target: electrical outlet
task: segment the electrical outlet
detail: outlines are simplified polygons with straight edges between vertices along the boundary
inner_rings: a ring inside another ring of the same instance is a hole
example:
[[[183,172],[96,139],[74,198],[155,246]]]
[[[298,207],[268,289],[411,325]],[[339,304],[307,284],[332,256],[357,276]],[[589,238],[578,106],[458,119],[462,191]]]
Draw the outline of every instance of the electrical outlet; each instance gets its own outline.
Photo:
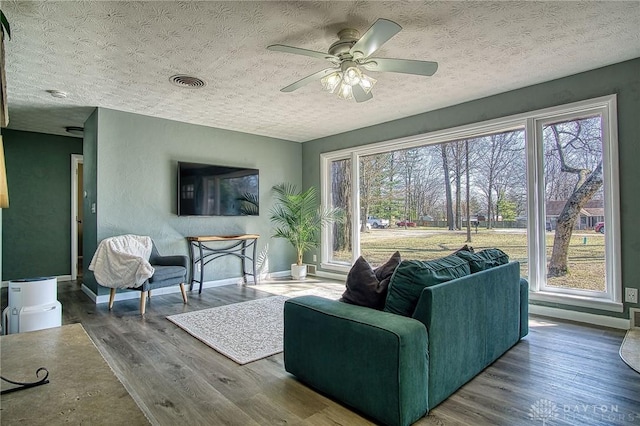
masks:
[[[638,289],[632,288],[627,287],[626,289],[625,287],[625,302],[632,303],[638,303]]]
[[[314,254],[313,257],[313,262],[317,262],[317,255]]]
[[[196,263],[196,268],[197,272],[200,272],[201,270],[201,265],[200,263]]]

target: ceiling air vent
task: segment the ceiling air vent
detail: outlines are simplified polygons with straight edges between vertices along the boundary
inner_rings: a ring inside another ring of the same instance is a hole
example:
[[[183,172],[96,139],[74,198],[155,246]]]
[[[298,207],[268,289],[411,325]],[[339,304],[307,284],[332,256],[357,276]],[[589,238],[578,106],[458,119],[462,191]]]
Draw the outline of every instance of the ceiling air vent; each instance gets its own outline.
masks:
[[[188,88],[201,88],[206,86],[208,84],[203,80],[196,77],[185,75],[175,75],[170,77],[170,82],[179,87]]]

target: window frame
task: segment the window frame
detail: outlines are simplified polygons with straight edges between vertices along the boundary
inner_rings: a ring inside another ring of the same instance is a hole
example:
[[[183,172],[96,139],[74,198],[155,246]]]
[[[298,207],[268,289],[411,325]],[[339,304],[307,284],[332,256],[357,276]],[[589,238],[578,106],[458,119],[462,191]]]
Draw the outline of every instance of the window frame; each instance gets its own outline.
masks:
[[[538,238],[529,238],[531,254],[534,249],[538,259],[545,259],[545,262],[537,262],[535,268],[530,268],[529,280],[532,300],[586,307],[618,312],[623,312],[622,295],[620,230],[620,218],[617,119],[616,94],[549,108],[535,112],[528,120],[527,142],[529,146],[529,155],[533,158],[527,161],[528,166],[535,164],[535,172],[527,175],[531,178],[528,189],[529,194],[535,194],[537,203],[529,203],[529,209],[535,209],[534,215],[537,219],[532,229],[527,230]],[[605,292],[599,292],[576,289],[569,289],[546,286],[546,258],[545,245],[538,242],[544,241],[545,227],[545,195],[543,182],[543,125],[547,123],[580,118],[592,115],[600,115],[601,121],[605,211],[604,212],[607,229],[605,236]],[[530,265],[534,258],[530,253]]]
[[[351,160],[352,164],[351,169],[351,176],[352,182],[356,182],[359,177],[359,172],[358,167],[352,166],[356,160],[357,154],[350,152],[345,156],[345,150],[341,150],[333,153],[321,154],[321,160],[322,164],[320,169],[321,179],[321,203],[325,206],[332,206],[333,195],[332,192],[332,164],[334,161]],[[354,255],[355,248],[359,246],[359,231],[352,225],[352,255],[351,264],[347,265],[340,262],[332,262],[333,230],[333,226],[323,226],[321,233],[321,260],[320,267],[323,269],[347,273],[357,258]],[[359,212],[359,197],[355,196],[354,190],[358,185],[352,185],[351,204],[350,208],[354,211]]]
[[[324,153],[320,154],[321,195],[323,205],[331,205],[330,179],[332,161],[351,158],[352,164],[352,210],[359,213],[359,160],[360,156],[479,137],[487,134],[520,129],[524,129],[527,172],[528,203],[528,257],[530,265],[529,269],[530,299],[619,312],[623,312],[622,295],[620,234],[620,218],[616,95],[614,94],[471,124]],[[546,256],[544,243],[545,227],[544,185],[540,184],[543,178],[542,124],[565,117],[575,117],[599,112],[602,120],[604,191],[605,201],[605,219],[607,226],[605,237],[605,272],[606,292],[602,294],[586,291],[563,289],[550,289],[541,284],[540,277],[546,277]],[[322,230],[321,269],[343,273],[347,273],[350,267],[329,262],[332,244],[330,226]],[[359,231],[357,226],[352,226],[352,264],[360,254]],[[355,221],[360,215],[353,215]],[[536,260],[545,259],[544,263]]]

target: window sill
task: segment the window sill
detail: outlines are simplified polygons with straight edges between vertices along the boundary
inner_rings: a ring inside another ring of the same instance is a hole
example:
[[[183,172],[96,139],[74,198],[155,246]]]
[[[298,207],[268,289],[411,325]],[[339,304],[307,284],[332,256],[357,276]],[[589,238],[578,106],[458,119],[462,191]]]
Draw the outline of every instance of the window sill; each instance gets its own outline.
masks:
[[[564,305],[589,308],[615,312],[623,312],[624,307],[622,303],[598,298],[593,298],[582,296],[566,294],[560,294],[548,292],[532,292],[529,293],[529,300],[563,304]]]
[[[351,268],[351,265],[342,265],[334,263],[324,263],[324,262],[320,264],[320,269],[318,272],[321,270],[326,273],[332,275],[338,275],[346,277],[349,272]]]

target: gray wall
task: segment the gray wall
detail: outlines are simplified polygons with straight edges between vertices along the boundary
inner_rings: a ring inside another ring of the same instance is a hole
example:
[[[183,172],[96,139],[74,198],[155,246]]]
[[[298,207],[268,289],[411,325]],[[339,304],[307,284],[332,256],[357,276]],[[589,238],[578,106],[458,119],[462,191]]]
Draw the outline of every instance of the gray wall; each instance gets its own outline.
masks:
[[[88,270],[89,264],[96,250],[98,242],[97,235],[97,214],[92,211],[92,204],[97,202],[97,143],[98,121],[98,110],[96,109],[84,123],[83,146],[83,194],[85,195],[83,201],[83,242],[82,246],[83,252],[83,283],[97,294],[98,285],[94,277],[93,272]]]
[[[255,233],[261,235],[258,246],[260,251],[269,243],[269,268],[271,272],[288,270],[296,255],[286,241],[271,239],[271,224],[268,218],[271,205],[271,187],[279,182],[290,182],[300,186],[302,181],[300,161],[303,149],[299,143],[190,124],[99,108],[97,112],[97,132],[96,136],[97,162],[94,169],[85,159],[85,180],[91,182],[93,170],[97,171],[97,188],[96,241],[112,236],[129,233],[152,236],[162,254],[188,254],[185,236],[200,235],[233,235],[245,233]],[[260,170],[260,215],[244,217],[178,217],[176,213],[177,187],[177,161],[186,161],[256,168]],[[206,270],[205,281],[240,277],[239,259],[227,257],[211,263]],[[107,294],[107,289],[98,287],[98,294]],[[95,283],[84,283],[96,292]],[[90,152],[85,142],[86,156]],[[90,206],[84,215],[89,216]],[[90,246],[85,239],[85,247]]]
[[[606,95],[617,94],[619,143],[619,157],[621,216],[622,277],[624,286],[640,288],[640,229],[637,222],[640,209],[640,198],[637,191],[640,176],[640,62],[639,58],[630,61],[477,100],[430,112],[308,142],[303,144],[303,186],[320,186],[319,157],[321,153],[445,129],[463,125]],[[640,305],[625,304],[625,312],[617,316],[628,317],[628,307]],[[599,310],[574,308],[577,310],[602,314]],[[618,315],[607,311],[606,315]],[[554,304],[544,304],[551,306],[559,306]]]
[[[2,280],[8,280],[41,276],[69,275],[71,263],[71,154],[82,154],[82,139],[77,138],[3,129],[3,137],[10,202],[9,208],[4,210],[2,216],[2,261],[3,265]]]

